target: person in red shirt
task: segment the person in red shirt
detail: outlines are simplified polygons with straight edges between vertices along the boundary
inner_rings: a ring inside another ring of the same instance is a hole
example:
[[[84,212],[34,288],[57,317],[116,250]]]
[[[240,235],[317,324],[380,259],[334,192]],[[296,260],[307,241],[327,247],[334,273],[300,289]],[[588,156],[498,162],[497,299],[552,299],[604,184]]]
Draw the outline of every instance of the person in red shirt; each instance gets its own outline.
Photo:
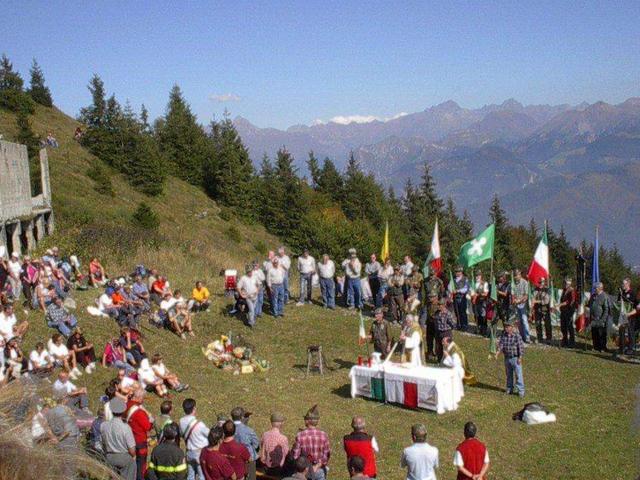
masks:
[[[161,276],[151,284],[151,288],[150,297],[156,304],[160,304],[163,298],[164,293],[167,288],[167,282],[166,277]]]
[[[205,480],[238,480],[235,472],[228,459],[220,451],[220,446],[223,436],[223,430],[219,427],[215,427],[210,429],[208,436],[209,446],[201,450],[200,458],[200,465],[204,474]]]
[[[485,476],[489,468],[489,456],[486,446],[481,442],[475,438],[477,431],[476,425],[472,422],[467,422],[464,427],[464,432],[465,440],[457,446],[454,459],[454,464],[458,470],[457,480],[485,480]]]
[[[226,456],[233,468],[237,479],[241,480],[245,478],[247,473],[247,463],[251,461],[251,456],[247,448],[242,444],[236,441],[234,437],[236,431],[236,427],[233,421],[229,420],[223,424],[222,428],[224,436],[224,440],[219,449],[220,453]]]
[[[136,480],[143,480],[147,469],[148,440],[148,436],[153,427],[153,418],[143,406],[145,391],[142,389],[137,389],[133,394],[132,398],[127,402],[127,411],[126,420],[133,433],[135,444],[137,471]]]
[[[376,439],[365,431],[366,427],[365,421],[363,417],[358,416],[353,417],[351,425],[354,431],[343,438],[343,443],[346,455],[348,460],[353,457],[357,456],[361,457],[364,462],[364,475],[371,478],[375,478],[377,474],[376,467],[376,458],[375,456],[378,451],[378,445]]]

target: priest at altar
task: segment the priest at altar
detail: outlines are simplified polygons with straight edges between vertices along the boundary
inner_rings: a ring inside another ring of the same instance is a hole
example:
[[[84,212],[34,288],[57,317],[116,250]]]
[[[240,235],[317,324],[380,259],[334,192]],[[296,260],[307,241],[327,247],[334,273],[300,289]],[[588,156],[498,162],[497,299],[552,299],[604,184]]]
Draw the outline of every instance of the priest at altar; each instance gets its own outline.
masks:
[[[442,363],[445,367],[452,368],[458,375],[465,385],[473,385],[478,382],[475,377],[471,372],[465,355],[461,348],[453,341],[451,337],[446,337],[442,339],[443,347],[443,358]]]

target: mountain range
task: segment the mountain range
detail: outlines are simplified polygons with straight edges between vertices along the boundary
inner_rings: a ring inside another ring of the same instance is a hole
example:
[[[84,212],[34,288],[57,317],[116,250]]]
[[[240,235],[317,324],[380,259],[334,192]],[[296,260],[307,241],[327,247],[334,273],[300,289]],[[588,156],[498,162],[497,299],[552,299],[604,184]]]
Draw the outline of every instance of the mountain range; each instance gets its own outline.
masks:
[[[546,218],[556,230],[562,225],[571,241],[592,240],[594,225],[600,224],[603,244],[616,245],[631,263],[640,263],[640,250],[634,244],[635,231],[640,223],[640,98],[630,98],[624,102],[614,105],[603,102],[575,105],[523,105],[514,99],[476,109],[463,108],[451,100],[418,112],[383,121],[375,120],[365,123],[323,123],[310,126],[297,125],[284,130],[257,127],[239,116],[234,122],[256,166],[265,152],[272,156],[283,146],[292,153],[301,174],[305,174],[308,154],[312,149],[317,159],[331,158],[339,169],[345,167],[350,151],[358,159],[363,170],[374,174],[379,181],[400,191],[409,179],[419,178],[425,162],[429,164],[440,195],[454,199],[459,210],[468,209],[477,227],[486,224],[488,207],[493,195],[498,194],[511,221],[517,224],[527,224],[533,217],[540,225]]]

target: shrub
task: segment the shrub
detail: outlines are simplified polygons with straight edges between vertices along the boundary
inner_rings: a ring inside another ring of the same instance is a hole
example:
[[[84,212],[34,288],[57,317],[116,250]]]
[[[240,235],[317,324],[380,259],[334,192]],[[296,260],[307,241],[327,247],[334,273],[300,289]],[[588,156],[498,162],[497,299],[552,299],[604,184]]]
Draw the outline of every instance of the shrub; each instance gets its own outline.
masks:
[[[232,215],[231,210],[225,207],[221,207],[221,208],[218,215],[221,220],[226,221],[230,221],[232,217]]]
[[[19,90],[11,89],[8,89],[0,91],[0,107],[7,109],[14,112],[23,112],[29,114],[33,114],[35,110],[35,103],[29,95]]]
[[[87,176],[92,179],[95,183],[94,188],[98,193],[112,197],[115,197],[115,193],[111,179],[108,173],[107,169],[98,163],[94,163],[87,171]]]
[[[152,209],[149,205],[144,202],[140,202],[136,210],[133,214],[133,223],[137,226],[146,230],[156,230],[159,226],[160,221],[156,213]]]
[[[225,233],[228,238],[232,241],[238,243],[242,240],[241,234],[238,229],[234,226],[230,226],[226,231]]]

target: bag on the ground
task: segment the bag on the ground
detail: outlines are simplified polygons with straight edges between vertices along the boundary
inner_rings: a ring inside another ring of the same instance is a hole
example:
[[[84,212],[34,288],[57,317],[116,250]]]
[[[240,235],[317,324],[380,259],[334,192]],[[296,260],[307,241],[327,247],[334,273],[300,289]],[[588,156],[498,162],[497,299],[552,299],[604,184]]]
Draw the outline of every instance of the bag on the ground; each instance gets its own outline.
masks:
[[[525,404],[523,409],[513,414],[512,419],[515,420],[519,420],[529,425],[533,425],[547,423],[551,423],[556,421],[556,415],[550,412],[541,404],[536,402]]]

